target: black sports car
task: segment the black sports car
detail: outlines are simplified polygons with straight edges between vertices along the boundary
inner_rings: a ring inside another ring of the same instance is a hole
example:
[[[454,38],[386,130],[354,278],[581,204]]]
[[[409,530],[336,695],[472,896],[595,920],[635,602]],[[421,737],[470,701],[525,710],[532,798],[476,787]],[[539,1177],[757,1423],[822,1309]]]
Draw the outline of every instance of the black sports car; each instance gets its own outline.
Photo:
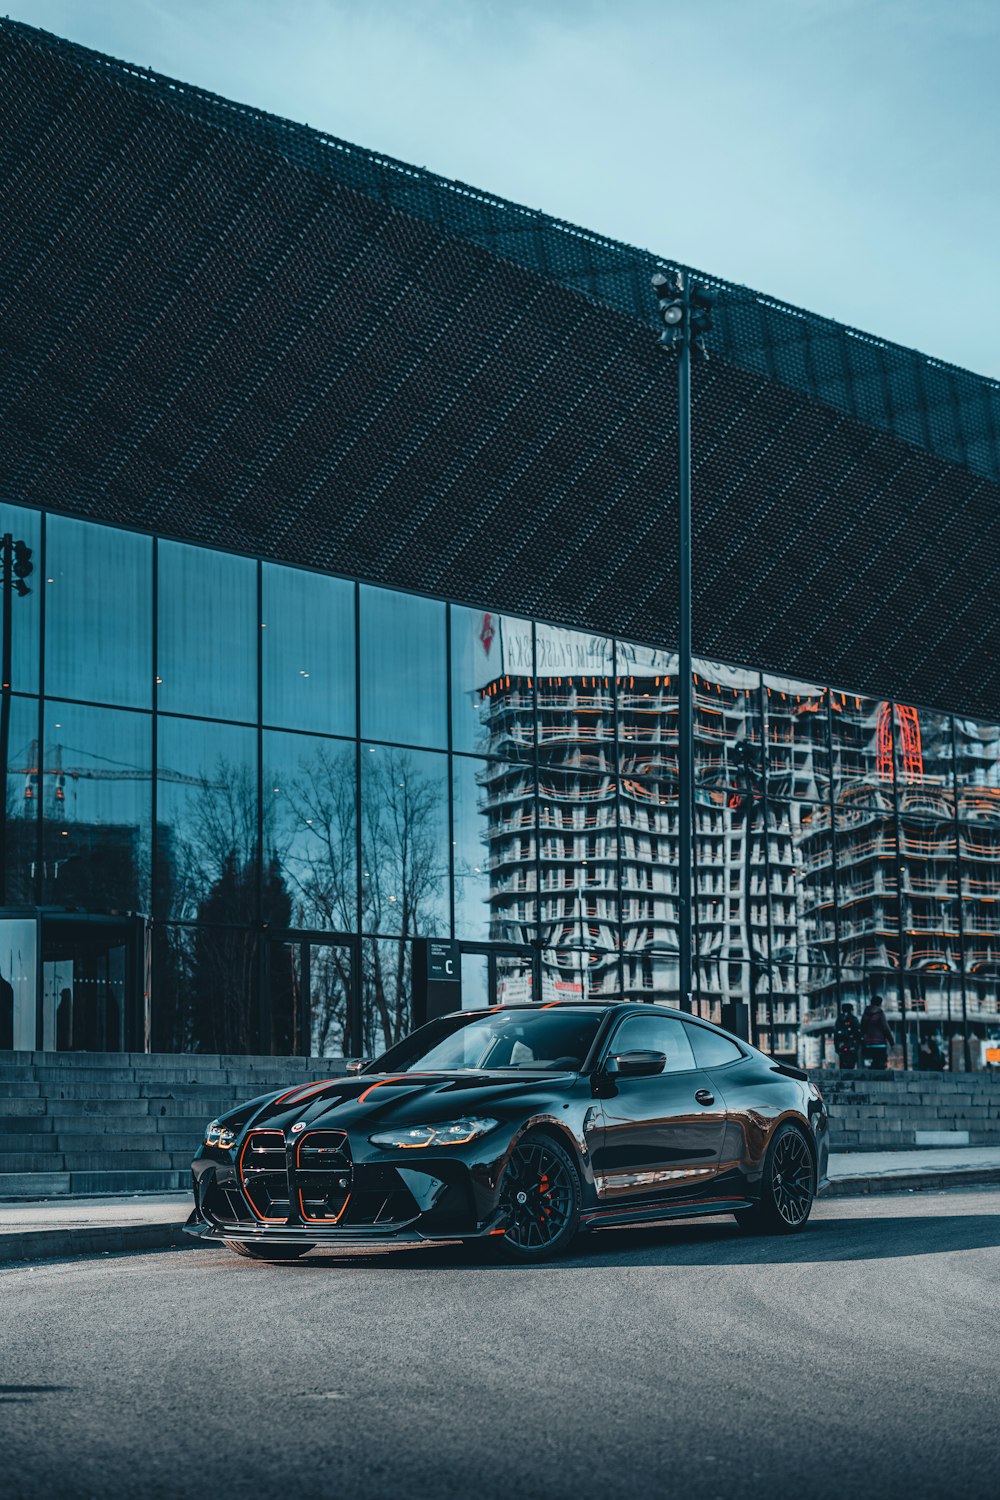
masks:
[[[579,1231],[729,1212],[747,1229],[784,1233],[802,1229],[826,1177],[829,1119],[820,1093],[804,1072],[778,1062],[711,1024],[660,1006],[635,1002],[510,1006],[448,1015],[419,1029],[359,1072],[257,1098],[212,1122],[193,1164],[194,1210],[186,1227],[194,1236],[221,1241],[239,1254],[271,1260],[297,1258],[315,1246],[435,1240],[488,1240],[516,1258],[537,1260],[564,1250]]]

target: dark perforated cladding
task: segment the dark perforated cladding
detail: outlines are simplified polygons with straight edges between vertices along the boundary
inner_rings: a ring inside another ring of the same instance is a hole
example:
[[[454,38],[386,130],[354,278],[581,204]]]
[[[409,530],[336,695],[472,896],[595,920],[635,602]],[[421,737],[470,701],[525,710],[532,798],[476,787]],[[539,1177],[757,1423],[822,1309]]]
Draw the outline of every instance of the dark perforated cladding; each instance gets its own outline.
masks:
[[[4,196],[0,479],[9,498],[357,575],[398,586],[664,643],[675,637],[675,371],[635,313],[645,299],[650,259],[0,22],[0,190]],[[884,346],[864,345],[874,370],[902,358],[890,411],[887,394],[895,376],[849,379],[837,326],[810,319],[802,338],[773,342],[775,309],[735,299],[725,315],[729,343],[754,319],[758,344],[695,370],[696,644],[703,654],[994,718],[1000,711],[995,621],[1000,545],[1000,489],[965,450],[966,467],[942,461],[946,440],[893,437],[916,390],[927,413],[927,373],[978,392],[979,429],[961,396],[945,402],[968,450],[973,430],[983,432],[994,391],[987,383]],[[482,222],[507,223],[490,241],[502,260],[453,205],[480,202]],[[866,422],[837,408],[835,369]],[[790,388],[786,353],[823,402]],[[573,282],[629,313],[581,297],[558,282]],[[615,252],[618,296],[593,279],[604,277]]]

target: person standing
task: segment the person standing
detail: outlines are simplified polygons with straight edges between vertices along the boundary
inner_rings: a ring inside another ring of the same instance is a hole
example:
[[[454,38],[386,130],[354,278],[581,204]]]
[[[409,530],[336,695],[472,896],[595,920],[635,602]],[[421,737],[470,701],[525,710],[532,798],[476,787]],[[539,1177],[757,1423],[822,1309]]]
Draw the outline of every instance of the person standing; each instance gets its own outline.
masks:
[[[861,1035],[858,1020],[854,1013],[853,1003],[843,1002],[833,1033],[834,1046],[842,1070],[857,1068],[858,1057]]]
[[[874,1070],[886,1070],[888,1062],[888,1048],[894,1044],[894,1039],[882,1006],[881,996],[875,994],[861,1017],[860,1028],[863,1060]]]

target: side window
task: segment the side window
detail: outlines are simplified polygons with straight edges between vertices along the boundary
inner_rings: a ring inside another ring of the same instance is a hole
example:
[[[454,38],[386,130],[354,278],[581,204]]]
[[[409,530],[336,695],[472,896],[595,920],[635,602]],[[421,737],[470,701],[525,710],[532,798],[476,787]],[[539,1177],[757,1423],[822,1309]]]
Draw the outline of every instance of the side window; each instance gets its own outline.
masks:
[[[628,1016],[619,1026],[613,1037],[610,1048],[611,1052],[618,1053],[639,1050],[649,1050],[663,1053],[667,1059],[664,1072],[684,1071],[695,1068],[695,1062],[686,1030],[682,1022],[669,1016],[659,1015],[650,1007],[653,1013]]]
[[[726,1038],[702,1026],[685,1023],[678,1023],[684,1026],[690,1037],[697,1064],[700,1068],[717,1067],[737,1060],[744,1055],[737,1045]]]

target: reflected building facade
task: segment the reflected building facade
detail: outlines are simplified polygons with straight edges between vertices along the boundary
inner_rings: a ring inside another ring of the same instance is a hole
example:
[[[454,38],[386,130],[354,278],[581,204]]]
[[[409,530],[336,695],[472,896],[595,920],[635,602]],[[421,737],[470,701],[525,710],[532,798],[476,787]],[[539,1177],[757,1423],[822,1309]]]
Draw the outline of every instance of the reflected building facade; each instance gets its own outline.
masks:
[[[30,543],[39,564],[32,594],[12,601],[12,686],[5,808],[7,870],[0,934],[0,1045],[15,1048],[372,1054],[415,1022],[416,945],[430,938],[460,945],[463,1005],[621,997],[674,1002],[678,976],[677,845],[677,656],[667,648],[588,633],[8,505],[2,526]],[[1000,1025],[1000,727],[702,660],[695,662],[696,1003],[703,1015],[747,1030],[764,1049],[814,1065],[832,1060],[831,1031],[839,1002],[881,994],[897,1038],[894,1063],[913,1062],[922,1037],[935,1035],[952,1066],[973,1062]]]

